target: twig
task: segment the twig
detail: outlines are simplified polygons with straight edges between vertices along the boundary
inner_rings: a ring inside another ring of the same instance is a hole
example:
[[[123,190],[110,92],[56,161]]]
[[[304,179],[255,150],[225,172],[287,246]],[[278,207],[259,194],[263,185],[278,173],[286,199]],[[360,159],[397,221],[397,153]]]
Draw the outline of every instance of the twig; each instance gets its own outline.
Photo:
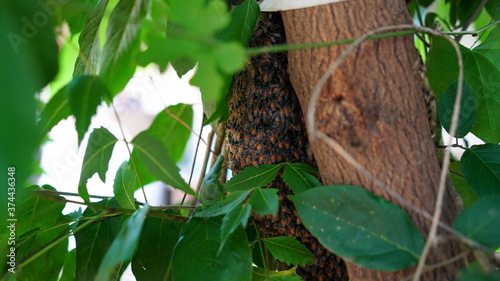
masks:
[[[133,214],[136,210],[132,209],[126,209],[115,207],[106,206],[90,202],[90,203],[71,200],[64,198],[60,198],[56,197],[52,194],[43,192],[38,192],[39,196],[58,202],[65,203],[67,202],[76,204],[83,205],[96,209],[105,211],[109,214],[114,215],[129,215]],[[187,221],[186,217],[164,213],[160,211],[149,210],[147,217],[153,217],[163,219],[178,221],[183,222]]]
[[[132,165],[138,178],[140,187],[144,197],[145,202],[148,203],[147,197],[145,191],[144,185],[140,174],[138,168],[138,166],[135,160],[132,156],[132,152],[130,148],[130,143],[128,142],[124,132],[121,120],[115,107],[113,101],[113,99],[109,93],[108,92],[108,97],[110,101],[111,106],[115,115],[121,134],[126,146],[129,156],[129,158],[132,163]]]
[[[199,148],[200,146],[201,136],[203,131],[204,125],[203,125],[205,117],[202,118],[202,119],[200,131],[197,142],[192,164],[189,178],[188,183],[190,187],[191,185],[192,179],[194,172],[194,170],[198,153]],[[183,205],[187,196],[187,193],[184,193],[183,197],[181,201],[181,205]],[[210,148],[207,144],[207,149],[211,149]]]
[[[455,262],[463,258],[466,258],[469,253],[470,252],[466,251],[458,255],[454,256],[451,258],[441,262],[435,264],[429,265],[424,268],[423,272],[426,272],[442,267]],[[413,276],[414,278],[414,274],[411,274],[403,279],[403,281],[405,281],[410,280]]]
[[[461,174],[451,170],[449,172],[458,176],[463,177],[465,176]]]
[[[419,281],[426,259],[431,247],[434,243],[436,239],[438,225],[442,211],[442,206],[446,187],[446,183],[450,161],[450,157],[451,151],[449,149],[445,150],[440,179],[432,224],[423,250],[414,276],[413,281]],[[458,127],[458,123],[463,85],[463,60],[459,44],[448,36],[437,33],[435,34],[449,41],[453,46],[457,55],[458,71],[458,81],[457,92],[454,105],[450,129],[451,134],[450,134],[448,143],[452,142],[454,133]]]
[[[195,192],[198,194],[202,184],[204,178],[208,164],[208,160],[210,155],[210,149],[209,149],[212,145],[213,139],[215,134],[213,130],[212,129],[208,136],[207,145],[207,149],[205,155],[200,173],[200,175],[197,186]],[[195,206],[197,201],[197,197],[193,197],[190,202],[190,206]]]
[[[444,145],[440,145],[436,146],[436,148],[441,149],[458,148],[464,149],[464,150],[468,149],[468,148],[461,145],[454,143],[456,144]]]

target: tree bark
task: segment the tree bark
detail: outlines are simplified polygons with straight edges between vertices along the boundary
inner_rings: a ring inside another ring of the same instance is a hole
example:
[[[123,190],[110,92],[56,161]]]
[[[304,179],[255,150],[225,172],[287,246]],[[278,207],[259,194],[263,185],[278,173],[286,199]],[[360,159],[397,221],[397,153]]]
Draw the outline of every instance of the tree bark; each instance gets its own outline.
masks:
[[[317,129],[335,140],[373,175],[414,205],[432,214],[435,207],[440,169],[431,137],[419,72],[420,60],[414,47],[412,35],[364,41],[331,75],[322,90],[315,110]],[[333,41],[358,37],[371,30],[384,26],[403,24],[412,24],[404,0],[354,0],[309,8],[282,12],[288,44]],[[289,52],[289,72],[305,116],[312,91],[320,77],[348,45],[324,48],[304,49]],[[311,144],[324,184],[346,184],[360,186],[399,205],[386,191],[376,186],[373,179],[368,178],[350,165],[323,141],[313,138]],[[348,262],[349,280],[401,280],[414,272],[415,267],[392,273],[382,272],[363,268]],[[426,260],[428,265],[437,264],[457,255],[460,249],[447,233],[440,231],[440,240]],[[454,280],[460,262],[448,264],[426,272],[421,280]],[[452,195],[447,191],[440,220],[450,225],[457,212]],[[409,214],[425,238],[431,225],[429,220],[409,210],[407,206],[402,206]]]

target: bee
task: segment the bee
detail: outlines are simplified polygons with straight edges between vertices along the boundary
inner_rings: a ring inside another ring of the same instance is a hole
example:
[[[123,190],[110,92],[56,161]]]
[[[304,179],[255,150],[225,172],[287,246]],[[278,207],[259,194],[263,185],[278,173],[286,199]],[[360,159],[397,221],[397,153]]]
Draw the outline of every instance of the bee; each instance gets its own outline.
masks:
[[[262,164],[265,160],[265,157],[262,155],[259,156],[259,160]]]
[[[277,156],[276,155],[272,155],[271,154],[270,159],[273,164],[277,162]]]

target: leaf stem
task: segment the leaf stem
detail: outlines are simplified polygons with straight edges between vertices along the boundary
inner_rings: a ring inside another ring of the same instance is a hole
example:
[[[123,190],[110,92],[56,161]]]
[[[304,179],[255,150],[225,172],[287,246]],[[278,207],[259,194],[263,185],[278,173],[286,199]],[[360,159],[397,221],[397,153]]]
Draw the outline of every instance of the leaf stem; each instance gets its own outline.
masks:
[[[99,204],[93,203],[92,202],[88,203],[77,201],[65,199],[58,198],[53,195],[49,193],[43,192],[45,193],[39,193],[41,196],[51,200],[58,201],[62,201],[82,205],[101,210],[106,211],[111,214],[120,215],[129,215],[133,214],[136,210],[132,209],[125,209],[121,208],[104,206]],[[187,218],[182,216],[177,215],[169,214],[159,211],[155,211],[150,209],[148,213],[148,217],[153,217],[163,219],[183,222],[187,222]],[[165,206],[160,209],[179,209],[180,206],[175,206],[175,208],[172,206]]]

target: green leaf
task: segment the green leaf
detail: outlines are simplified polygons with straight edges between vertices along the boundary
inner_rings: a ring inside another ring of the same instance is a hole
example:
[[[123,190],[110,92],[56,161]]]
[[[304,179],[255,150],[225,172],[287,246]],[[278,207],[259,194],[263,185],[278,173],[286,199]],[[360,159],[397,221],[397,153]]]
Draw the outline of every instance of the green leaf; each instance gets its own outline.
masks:
[[[340,256],[361,266],[378,270],[393,271],[415,265],[423,248],[424,241],[421,235],[406,213],[398,206],[359,187],[338,185],[331,185],[312,189],[295,196],[292,200],[303,223],[319,241],[323,245]]]
[[[169,45],[165,36],[164,29],[160,30],[156,29],[157,23],[147,19],[144,19],[143,24],[143,42],[148,48],[137,55],[137,64],[144,67],[151,63],[156,63],[158,66],[160,71],[164,72],[167,66],[170,59],[167,55],[166,57],[164,49],[168,49]],[[152,1],[155,3],[160,1]]]
[[[78,133],[78,144],[80,144],[90,124],[92,116],[96,113],[97,107],[101,102],[101,98],[108,95],[108,91],[106,87],[98,77],[90,76],[76,76],[67,87],[67,92],[69,103],[72,113],[75,117],[76,121],[75,125]]]
[[[226,196],[226,199],[221,201],[217,201],[214,205],[205,210],[198,212],[194,213],[193,216],[198,217],[209,217],[218,216],[222,214],[225,214],[230,212],[240,205],[240,203],[244,201],[253,190],[243,190],[241,191],[235,191]]]
[[[315,258],[313,254],[302,244],[293,237],[279,236],[278,237],[266,238],[263,239],[264,243],[273,256],[277,259],[288,264],[301,265],[305,265],[314,263]]]
[[[56,43],[53,20],[36,1],[2,1],[0,5],[0,50],[2,56],[2,67],[0,67],[0,83],[3,95],[0,104],[0,167],[0,181],[4,186],[2,190],[7,190],[5,185],[8,181],[7,168],[16,167],[16,182],[18,187],[24,187],[28,177],[32,175],[36,154],[40,146],[38,127],[36,127],[36,119],[37,105],[35,93],[39,91],[53,79],[58,72],[58,47]],[[6,207],[0,213],[0,253],[6,253],[8,248],[7,215],[8,196],[4,193],[0,198],[0,205]],[[45,25],[35,26],[31,19],[38,14],[47,15]],[[24,188],[16,188],[16,200],[20,201],[24,199],[27,192]],[[6,267],[7,255],[0,255],[0,271]]]
[[[250,166],[241,171],[237,174],[230,180],[223,185],[224,190],[229,192],[239,190],[247,190],[252,189],[257,187],[261,187],[265,186],[275,179],[279,171],[283,166],[285,164],[278,164],[272,165],[264,164],[257,167]]]
[[[15,271],[17,280],[35,281],[36,280],[57,280],[63,266],[68,250],[68,239],[66,238],[58,242],[56,246],[33,261],[26,267],[20,270]],[[16,259],[20,261],[38,252],[49,244],[54,242],[54,239],[62,236],[70,230],[68,224],[57,227],[52,226],[52,227],[42,230],[38,229],[24,236],[20,236],[16,242]]]
[[[17,201],[16,212],[17,222],[13,223],[15,227],[16,238],[16,259],[18,263],[24,259],[34,254],[55,240],[69,231],[69,220],[63,216],[62,211],[65,206],[63,198],[59,196],[53,198],[53,200],[38,196],[37,194],[31,192],[21,201]],[[16,275],[17,280],[51,280],[56,280],[63,266],[68,249],[68,238],[59,241],[56,246],[39,257],[30,263],[28,267],[16,270]],[[46,185],[42,187],[32,186],[27,189],[30,191],[36,191],[40,192],[45,190],[56,191],[53,187]]]
[[[247,46],[249,42],[251,36],[260,13],[260,8],[256,1],[252,0],[245,0],[244,2],[234,8],[230,12],[230,23],[224,28],[220,30],[215,34],[215,38],[220,40],[227,41],[236,41],[240,42],[242,46]]]
[[[206,201],[212,200],[213,201],[222,201],[223,197],[222,185],[219,179],[221,173],[222,165],[224,161],[224,157],[220,154],[216,161],[207,174],[204,178],[201,186],[199,192],[199,200],[202,204]]]
[[[458,274],[458,281],[472,281],[470,280],[479,281],[499,281],[500,279],[500,273],[497,271],[493,271],[489,273],[485,273],[482,269],[480,264],[477,262],[473,262],[475,263],[470,263],[467,267],[460,270]]]
[[[44,107],[40,115],[40,119],[38,125],[40,129],[41,139],[56,125],[62,120],[70,116],[71,113],[66,93],[66,87],[64,87],[55,94],[51,99]]]
[[[61,276],[58,280],[59,281],[71,281],[75,280],[75,267],[76,253],[76,249],[72,249],[72,250],[68,252],[65,258],[63,269]]]
[[[308,190],[314,187],[322,186],[321,182],[314,176],[309,173],[318,173],[308,165],[301,163],[286,163],[282,176],[284,181],[296,195]]]
[[[461,168],[465,177],[476,194],[480,198],[487,197],[493,195],[500,195],[500,146],[497,144],[486,144],[484,145],[475,145],[466,150],[461,159]]]
[[[468,207],[471,204],[475,202],[478,198],[463,175],[463,173],[460,167],[460,161],[456,161],[451,163],[449,168],[451,172],[450,175],[453,185],[460,196],[462,200],[464,207]]]
[[[303,281],[303,279],[298,276],[295,275],[296,268],[294,267],[290,269],[281,271],[267,270],[263,268],[255,267],[253,267],[253,272],[252,281]]]
[[[122,208],[129,209],[136,209],[135,201],[134,196],[134,192],[138,186],[138,179],[136,173],[129,169],[128,161],[124,161],[120,166],[116,174],[113,187],[115,198]]]
[[[85,17],[91,13],[98,1],[96,0],[75,0],[71,1],[60,1],[62,5],[62,13],[65,20],[68,24],[70,28],[71,34],[75,34],[79,33],[82,29],[85,21]]]
[[[79,194],[87,203],[89,199],[86,184],[87,180],[97,172],[102,181],[105,182],[105,176],[108,169],[109,160],[110,160],[114,146],[117,141],[116,137],[105,128],[101,127],[102,128],[94,129],[90,135],[87,147],[85,153],[82,166],[79,183]]]
[[[240,224],[245,228],[247,224],[250,214],[252,207],[250,204],[242,204],[244,205],[239,205],[234,209],[228,213],[224,216],[223,221],[221,228],[221,243],[219,248],[218,253],[222,250],[226,242],[232,233],[237,229]]]
[[[171,265],[172,261],[173,249],[179,238],[181,229],[184,224],[180,222],[155,218],[146,218],[142,232],[140,241],[135,255],[132,261],[132,270],[138,281],[156,281],[171,280],[171,273],[168,269]]]
[[[179,78],[180,78],[196,66],[196,62],[191,59],[188,57],[181,57],[171,60],[170,62],[172,66],[176,72]]]
[[[471,85],[478,104],[477,115],[477,120],[472,130],[474,134],[486,142],[496,143],[500,142],[500,95],[496,94],[500,91],[500,84],[497,77],[500,77],[500,40],[500,36],[489,36],[485,42],[474,49],[470,50],[461,46],[461,51],[464,63],[464,80]],[[444,38],[436,37],[433,42],[432,49],[429,55],[428,69],[427,76],[434,92],[439,97],[451,84],[457,80],[458,72],[457,57],[453,47]],[[491,31],[493,32],[500,27],[496,27]]]
[[[97,75],[97,71],[99,68],[99,62],[101,53],[100,46],[99,28],[103,20],[103,17],[109,0],[100,0],[94,11],[87,16],[84,26],[79,38],[80,53],[75,63],[74,76],[81,75]]]
[[[139,243],[139,240],[143,224],[149,209],[149,205],[146,203],[143,207],[135,211],[124,224],[108,250],[101,263],[98,270],[96,280],[101,280],[105,281],[111,279],[115,272],[117,267],[123,266],[126,262],[130,261],[136,250]]]
[[[103,258],[110,247],[114,239],[120,230],[123,223],[121,215],[92,223],[85,228],[75,233],[76,245],[77,252],[76,255],[76,262],[75,281],[86,280],[95,280],[98,268]],[[86,218],[93,217],[100,214],[101,212],[91,208],[87,208],[84,212],[84,217]],[[100,201],[98,204],[110,207],[119,207],[118,203],[112,199]],[[124,268],[123,268],[116,273],[119,277]],[[80,225],[86,221],[82,220],[79,224]]]
[[[120,0],[110,16],[106,32],[106,40],[103,47],[101,59],[99,65],[99,75],[109,88],[110,92],[114,96],[123,89],[135,72],[136,66],[135,58],[139,51],[141,39],[140,33],[142,20],[145,16],[150,4],[150,0]]]
[[[164,56],[168,56],[170,61],[180,58],[198,62],[198,68],[190,83],[199,87],[202,93],[202,99],[205,113],[210,121],[214,119],[213,115],[217,112],[221,113],[220,105],[227,106],[224,102],[226,98],[232,74],[242,69],[247,58],[246,53],[242,45],[238,43],[213,40],[213,33],[226,26],[230,21],[225,2],[221,0],[214,0],[207,2],[203,0],[175,0],[170,3],[171,7],[167,30],[167,41]]]
[[[455,82],[442,94],[439,100],[438,108],[439,120],[441,124],[447,132],[457,138],[463,138],[469,133],[476,121],[476,115],[477,105],[472,88],[466,81],[463,85],[458,123],[457,131],[452,134],[450,133],[451,121],[453,113],[454,104],[456,99],[457,91],[457,82]]]
[[[166,149],[168,155],[174,162],[178,162],[182,156],[191,133],[187,127],[185,126],[192,127],[193,121],[193,110],[191,105],[183,104],[176,105],[170,106],[168,108],[160,112],[153,121],[150,127],[145,132],[155,137],[162,142]],[[137,167],[138,172],[144,185],[156,180],[147,170],[139,159],[136,150],[132,152],[132,157]],[[132,164],[132,160],[129,164],[134,171],[135,169]],[[172,138],[173,134],[177,137]]]
[[[220,234],[221,222],[221,218],[191,218],[182,229],[181,236],[174,250],[173,265],[172,264],[173,280],[193,280],[216,281],[232,281],[236,280],[247,281],[251,280],[252,272],[252,266],[251,255],[246,235],[242,228],[237,228],[235,232],[230,236],[221,252],[217,255],[221,242]]]
[[[50,228],[61,223],[61,220],[68,221],[60,216],[65,206],[63,197],[59,196],[55,196],[51,201],[38,196],[30,191],[42,191],[46,190],[51,191],[55,191],[54,187],[47,185],[41,187],[37,186],[31,186],[25,189],[28,191],[26,195],[22,200],[18,200],[16,205],[16,214],[18,222],[16,224],[16,233],[22,235],[27,232],[34,229],[42,229]]]
[[[463,210],[455,220],[452,227],[464,235],[494,250],[500,247],[500,196],[494,196],[489,198],[482,198],[470,206]]]
[[[279,189],[273,188],[268,188],[264,189],[260,188],[255,188],[253,193],[248,202],[252,205],[254,211],[259,215],[265,216],[266,215],[277,215],[279,207],[279,197],[277,193]]]
[[[185,182],[179,174],[179,169],[168,155],[166,150],[162,142],[145,132],[142,132],[131,141],[134,145],[134,150],[137,150],[139,158],[149,172],[159,179],[177,189],[179,189],[191,195],[196,195],[194,191]]]
[[[55,38],[54,27],[52,15],[47,14],[43,6],[36,2],[29,1],[27,2],[16,1],[14,2],[2,2],[0,11],[0,33],[4,35],[0,38],[0,50],[2,54],[2,64],[5,66],[0,69],[0,77],[2,77],[2,92],[18,95],[25,95],[29,94],[33,99],[33,94],[41,89],[51,81],[56,75],[58,71],[58,48]],[[5,94],[3,98],[9,100]],[[21,107],[16,108],[18,111]]]

